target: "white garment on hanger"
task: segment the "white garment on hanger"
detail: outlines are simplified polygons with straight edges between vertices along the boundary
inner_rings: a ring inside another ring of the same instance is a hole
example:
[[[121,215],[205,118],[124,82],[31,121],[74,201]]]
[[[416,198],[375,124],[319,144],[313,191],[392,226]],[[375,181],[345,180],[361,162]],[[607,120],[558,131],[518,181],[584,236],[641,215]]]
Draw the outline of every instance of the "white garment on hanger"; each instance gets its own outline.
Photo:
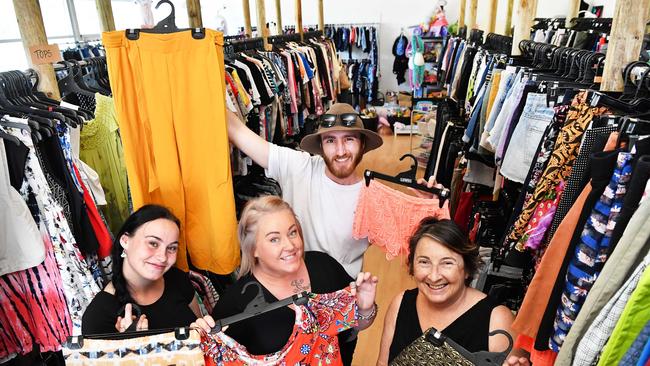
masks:
[[[35,222],[28,207],[20,194],[11,186],[5,149],[4,140],[0,138],[0,257],[0,275],[6,274],[31,268],[43,262],[45,258],[45,245]]]
[[[85,186],[89,190],[94,201],[97,206],[103,206],[108,204],[105,197],[105,193],[101,184],[99,176],[97,172],[80,159],[80,127],[78,126],[75,128],[69,128],[70,141],[72,152],[75,162]]]

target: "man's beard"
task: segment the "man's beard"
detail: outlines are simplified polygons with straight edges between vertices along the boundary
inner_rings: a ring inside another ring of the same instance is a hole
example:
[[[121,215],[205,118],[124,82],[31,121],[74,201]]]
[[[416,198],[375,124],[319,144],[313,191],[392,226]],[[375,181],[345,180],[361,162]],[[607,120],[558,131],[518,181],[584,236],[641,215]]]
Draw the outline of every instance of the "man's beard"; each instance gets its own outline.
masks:
[[[323,158],[329,171],[337,178],[344,179],[348,177],[353,174],[357,166],[361,161],[363,157],[363,153],[359,152],[352,160],[352,164],[345,167],[339,167],[334,160],[340,156],[336,156],[331,159],[323,154]],[[345,157],[352,155],[350,154],[346,154]]]

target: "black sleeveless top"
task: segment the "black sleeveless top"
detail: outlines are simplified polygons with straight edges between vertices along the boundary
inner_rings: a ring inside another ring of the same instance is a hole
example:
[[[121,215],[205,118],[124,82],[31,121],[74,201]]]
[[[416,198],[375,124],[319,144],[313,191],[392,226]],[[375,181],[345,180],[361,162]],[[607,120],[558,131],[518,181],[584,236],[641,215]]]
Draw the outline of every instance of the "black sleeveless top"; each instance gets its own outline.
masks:
[[[492,311],[499,304],[488,295],[455,320],[441,332],[471,352],[484,351],[488,351],[488,338],[490,319]],[[389,353],[389,364],[404,349],[423,334],[418,317],[416,306],[416,300],[418,293],[418,288],[404,291],[396,321],[394,334]]]

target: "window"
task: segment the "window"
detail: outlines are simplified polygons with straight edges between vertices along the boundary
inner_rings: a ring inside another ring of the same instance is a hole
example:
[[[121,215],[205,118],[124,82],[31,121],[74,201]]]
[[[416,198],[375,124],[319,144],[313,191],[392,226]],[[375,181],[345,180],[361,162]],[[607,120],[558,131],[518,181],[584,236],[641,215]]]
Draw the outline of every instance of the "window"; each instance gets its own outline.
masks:
[[[76,11],[80,34],[86,38],[86,36],[92,36],[89,38],[98,39],[101,33],[101,26],[95,0],[74,0],[75,11]]]
[[[20,69],[26,69],[28,66],[26,55],[23,47],[12,0],[0,0],[0,14],[4,14],[0,23],[0,56],[0,72],[4,71]]]
[[[59,37],[73,37],[73,32],[67,5],[65,0],[48,0],[46,1],[40,1],[41,11],[46,32],[48,39],[55,39]]]

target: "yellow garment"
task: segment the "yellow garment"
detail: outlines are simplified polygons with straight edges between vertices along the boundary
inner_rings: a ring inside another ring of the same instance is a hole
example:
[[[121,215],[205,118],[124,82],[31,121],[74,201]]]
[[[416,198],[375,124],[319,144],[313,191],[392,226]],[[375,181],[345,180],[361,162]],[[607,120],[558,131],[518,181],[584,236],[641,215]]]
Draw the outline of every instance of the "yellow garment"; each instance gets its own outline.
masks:
[[[488,103],[486,113],[487,116],[489,116],[493,106],[496,96],[498,92],[501,76],[501,71],[495,71],[492,75],[492,80],[490,85],[491,87],[489,91]]]
[[[167,34],[139,33],[139,40],[127,40],[124,31],[103,32],[103,42],[106,49],[109,72],[125,153],[125,157],[134,208],[150,203],[160,204],[169,208],[181,221],[181,239],[176,266],[188,270],[188,253],[194,266],[220,274],[229,274],[239,265],[240,252],[236,234],[236,219],[229,159],[229,148],[226,131],[225,82],[225,69],[223,59],[223,34],[207,28],[204,40],[193,39],[190,30]]]
[[[248,106],[252,104],[252,102],[248,93],[243,85],[239,76],[236,70],[233,69],[231,73],[232,76],[236,86],[238,90],[238,92],[247,108],[248,110]],[[250,110],[245,111],[249,113]]]
[[[127,175],[122,145],[118,132],[118,124],[113,99],[109,97],[96,93],[95,97],[96,101],[95,118],[84,125],[80,133],[80,159],[97,172],[106,197],[107,205],[102,210],[114,235],[118,232],[129,213]]]

